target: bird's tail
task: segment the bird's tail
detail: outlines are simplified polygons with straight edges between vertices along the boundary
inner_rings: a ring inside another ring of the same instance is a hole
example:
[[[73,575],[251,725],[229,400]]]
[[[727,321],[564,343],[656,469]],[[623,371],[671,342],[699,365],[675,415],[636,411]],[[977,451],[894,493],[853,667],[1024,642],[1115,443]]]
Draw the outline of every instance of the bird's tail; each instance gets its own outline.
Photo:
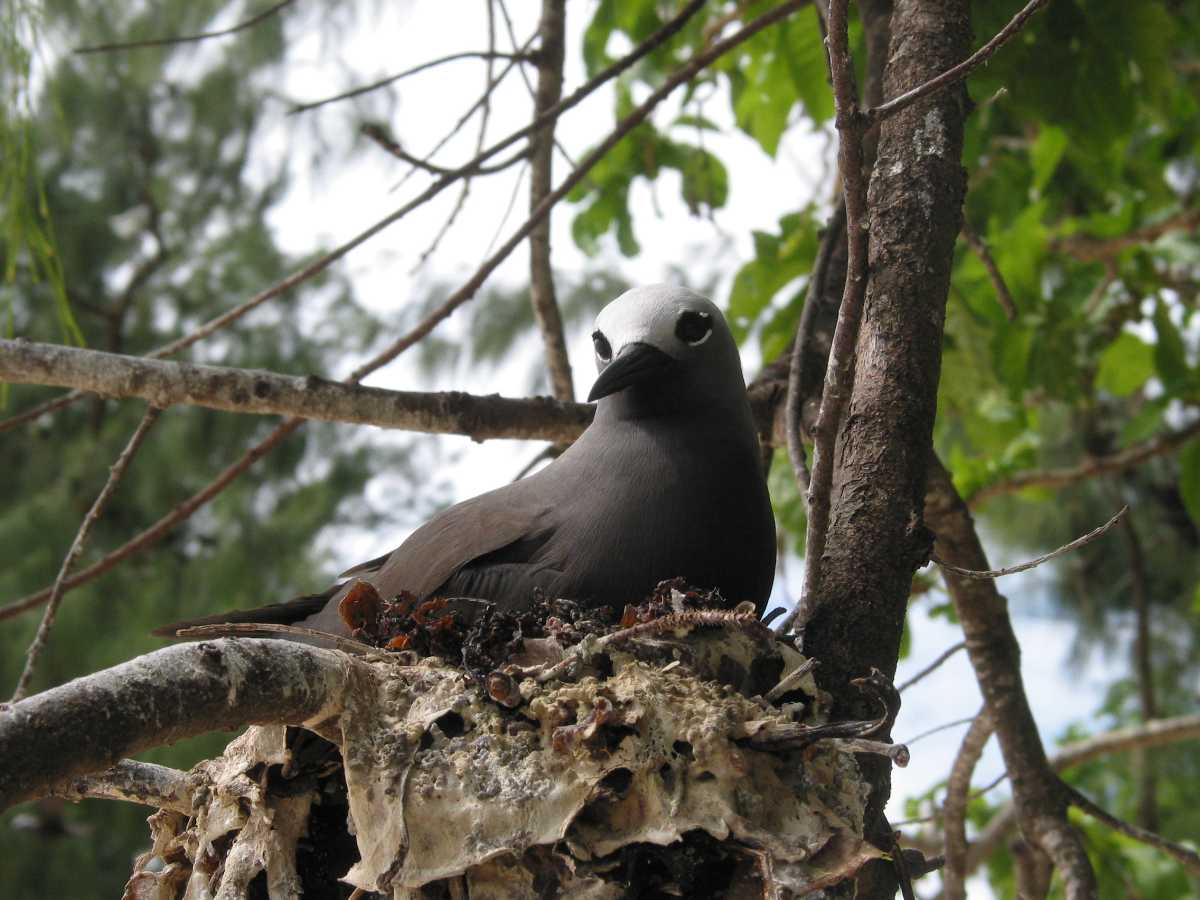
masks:
[[[156,628],[151,632],[154,636],[174,638],[179,630],[196,626],[240,623],[295,624],[321,611],[342,586],[338,583],[323,593],[305,596],[282,602],[248,610],[232,610],[208,616],[176,622]]]

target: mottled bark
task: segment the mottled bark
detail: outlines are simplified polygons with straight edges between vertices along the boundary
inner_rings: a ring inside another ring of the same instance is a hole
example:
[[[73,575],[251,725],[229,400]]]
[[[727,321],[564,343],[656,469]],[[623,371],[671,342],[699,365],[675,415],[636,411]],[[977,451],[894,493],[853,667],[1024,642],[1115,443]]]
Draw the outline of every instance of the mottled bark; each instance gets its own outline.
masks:
[[[318,724],[341,699],[350,658],[342,654],[278,640],[226,639],[169,647],[36,695],[0,710],[0,809],[52,792],[55,785],[74,776],[107,769],[126,756],[195,735],[250,724],[279,723]]]
[[[913,106],[883,123],[869,197],[871,214],[868,288],[853,391],[838,441],[832,512],[819,596],[805,635],[805,650],[822,660],[822,668],[848,715],[859,705],[847,682],[873,666],[894,675],[912,573],[928,552],[930,540],[921,523],[926,465],[935,413],[943,318],[954,242],[959,229],[965,181],[960,162],[966,99],[962,87],[953,87]],[[967,56],[970,40],[966,3],[959,0],[910,0],[896,4],[884,91],[893,96],[928,80]]]

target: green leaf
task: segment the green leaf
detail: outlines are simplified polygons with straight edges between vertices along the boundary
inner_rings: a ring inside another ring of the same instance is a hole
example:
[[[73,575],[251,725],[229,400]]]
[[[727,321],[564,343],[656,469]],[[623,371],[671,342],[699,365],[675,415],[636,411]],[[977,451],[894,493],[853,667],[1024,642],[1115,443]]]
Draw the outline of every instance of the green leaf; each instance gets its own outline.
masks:
[[[1154,361],[1155,367],[1168,393],[1179,392],[1191,380],[1192,372],[1187,362],[1184,344],[1178,329],[1170,317],[1167,305],[1161,301],[1156,304],[1154,318],[1157,339],[1154,349]]]
[[[1096,386],[1115,396],[1121,397],[1128,396],[1140,388],[1155,373],[1155,357],[1156,349],[1131,333],[1123,331],[1102,355],[1096,378]]]
[[[1030,151],[1030,156],[1033,172],[1033,187],[1039,191],[1047,184],[1057,168],[1069,141],[1066,131],[1051,125],[1042,128]]]
[[[1180,472],[1179,483],[1179,489],[1185,508],[1193,521],[1200,527],[1200,440],[1193,440],[1182,449],[1179,455]]]

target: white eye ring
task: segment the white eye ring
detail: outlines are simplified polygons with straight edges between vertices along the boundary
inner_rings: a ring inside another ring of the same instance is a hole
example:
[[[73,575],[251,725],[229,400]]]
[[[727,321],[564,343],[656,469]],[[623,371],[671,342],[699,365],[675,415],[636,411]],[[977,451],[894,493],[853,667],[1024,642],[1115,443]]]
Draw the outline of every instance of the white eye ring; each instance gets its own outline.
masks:
[[[707,341],[713,333],[713,323],[710,315],[704,312],[688,309],[684,309],[676,316],[675,335],[679,340],[692,347],[698,347]],[[694,340],[689,338],[685,332],[686,325],[697,322],[706,327],[704,333]]]

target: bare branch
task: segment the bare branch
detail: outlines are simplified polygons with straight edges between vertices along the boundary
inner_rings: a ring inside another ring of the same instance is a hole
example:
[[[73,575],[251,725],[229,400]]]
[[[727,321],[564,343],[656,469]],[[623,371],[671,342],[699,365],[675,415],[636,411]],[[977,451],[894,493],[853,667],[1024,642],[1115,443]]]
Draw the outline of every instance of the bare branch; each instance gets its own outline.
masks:
[[[839,200],[823,237],[811,272],[804,305],[793,343],[788,374],[785,413],[785,426],[788,454],[800,493],[806,500],[811,478],[803,444],[805,425],[804,407],[806,403],[815,400],[819,402],[819,386],[805,383],[808,369],[807,358],[828,355],[813,345],[817,342],[816,327],[819,317],[817,313],[831,263],[837,249],[846,238],[845,201]]]
[[[993,733],[993,727],[985,706],[976,716],[964,737],[949,775],[946,798],[943,805],[945,846],[945,865],[943,871],[943,883],[947,900],[965,900],[965,885],[967,854],[966,815],[971,778],[985,746]]]
[[[202,41],[207,39],[223,37],[247,30],[261,23],[290,5],[295,0],[280,0],[278,2],[252,17],[226,29],[190,35],[151,39],[119,43],[113,43],[76,48],[73,52],[77,54],[86,54],[165,46]]]
[[[928,737],[962,725],[972,723],[978,718],[977,714],[946,722],[921,732],[905,740],[905,743],[910,744],[914,743]]]
[[[995,261],[986,242],[977,234],[964,217],[961,233],[969,246],[978,257],[984,266],[996,294],[997,300],[1009,321],[1014,321],[1018,315],[1018,310],[1004,278]]]
[[[465,184],[469,183],[470,176],[487,175],[498,173],[527,158],[529,154],[528,149],[522,149],[503,161],[489,166],[480,165],[468,170],[447,168],[435,165],[425,160],[408,153],[380,125],[368,123],[362,126],[360,130],[362,134],[377,144],[391,155],[415,167],[439,176],[461,176]],[[477,156],[483,148],[477,148]]]
[[[50,635],[64,592],[64,584],[70,569],[78,559],[93,528],[146,436],[157,420],[162,410],[152,405],[145,414],[116,461],[111,467],[109,477],[80,525],[53,584],[47,605],[36,633],[27,650],[25,663],[12,697],[12,703],[21,700],[26,694],[36,668],[38,658]]]
[[[1189,425],[1176,431],[1165,433],[1116,453],[1088,459],[1074,466],[1062,468],[1019,473],[1003,481],[996,482],[981,488],[971,495],[968,502],[973,507],[991,497],[1034,487],[1060,487],[1100,475],[1132,468],[1156,456],[1168,454],[1180,448],[1195,437],[1200,436],[1200,418]]]
[[[963,577],[975,579],[993,579],[1020,572],[1029,570],[1057,557],[1090,543],[1107,533],[1128,511],[1129,507],[1125,505],[1112,517],[1107,522],[1084,535],[1049,553],[1026,562],[996,570],[974,570],[958,567],[943,560],[935,553],[931,555],[931,560],[943,568]]]
[[[1014,800],[1024,836],[1047,854],[1062,877],[1069,900],[1094,897],[1096,880],[1080,836],[1068,819],[1066,798],[1049,764],[1023,686],[1019,663],[1020,649],[1009,618],[1005,598],[998,593],[994,581],[966,578],[949,569],[942,572],[966,638],[967,650],[1008,770],[1019,774],[1013,783]],[[924,518],[937,537],[938,554],[962,569],[987,570],[987,559],[966,506],[941,461],[931,453]]]
[[[259,639],[226,639],[169,647],[27,698],[0,711],[0,756],[6,763],[0,770],[0,810],[51,792],[65,779],[106,769],[128,755],[195,735],[250,724],[280,723],[315,726],[338,710],[355,662],[347,655],[286,641]]]
[[[551,265],[550,240],[551,229],[549,212],[529,234],[530,258],[530,297],[543,342],[553,395],[560,400],[570,401],[574,395],[571,369],[566,347],[562,320],[558,306]],[[534,106],[535,119],[560,100],[562,89],[562,74],[565,44],[565,0],[543,0],[539,27],[538,80]],[[530,185],[530,206],[534,211],[551,192],[555,124],[553,120],[530,135],[531,180]]]
[[[486,260],[468,280],[414,328],[354,371],[347,380],[353,382],[386,364],[422,339],[455,310],[473,297],[486,279],[562,198],[566,196],[619,141],[639,124],[671,93],[711,63],[765,28],[776,23],[804,5],[807,0],[788,0],[749,23],[745,27],[698,54],[659,85],[642,104],[620,121],[610,134],[584,157],[577,168],[553,191],[544,197],[527,219],[493,255]],[[549,113],[575,101],[578,91],[534,120],[534,125],[541,125],[540,119],[551,120]],[[657,34],[682,23],[679,16]],[[684,12],[704,3],[700,0],[689,5]],[[530,131],[531,125],[518,134]]]
[[[1152,242],[1173,231],[1193,231],[1200,226],[1200,207],[1193,207],[1178,212],[1161,221],[1116,237],[1108,238],[1099,238],[1083,235],[1072,236],[1054,241],[1051,246],[1054,250],[1066,253],[1083,262],[1104,262],[1112,259],[1127,249]]]
[[[329,381],[315,376],[291,376],[263,371],[146,359],[58,345],[0,340],[0,379],[14,383],[52,384],[92,392],[111,398],[140,398],[157,407],[187,404],[239,413],[295,416],[307,419],[364,424],[435,434],[463,434],[477,441],[495,438],[547,439],[568,443],[589,424],[594,410],[586,404],[564,403],[547,398],[515,399],[493,395],[484,397],[458,392],[436,393],[397,391]]]
[[[827,48],[836,109],[836,124],[840,135],[838,161],[844,195],[848,253],[846,281],[829,358],[818,418],[813,430],[814,446],[811,479],[808,494],[805,576],[801,596],[794,609],[776,627],[776,634],[786,634],[795,625],[803,626],[813,614],[811,607],[818,593],[830,515],[834,446],[854,373],[854,350],[858,335],[867,281],[866,183],[863,168],[863,122],[857,114],[857,95],[848,38],[848,0],[832,0],[829,10]]]
[[[1163,851],[1180,863],[1194,877],[1200,877],[1200,854],[1186,846],[1163,837],[1149,830],[1124,821],[1109,813],[1072,786],[1064,784],[1072,805],[1111,828],[1136,840]]]
[[[929,675],[955,654],[966,647],[965,641],[960,641],[950,647],[934,659],[931,663],[897,687],[898,692],[902,692]]]
[[[119,800],[178,812],[188,815],[192,814],[192,793],[186,773],[164,766],[127,759],[123,759],[111,768],[94,775],[81,775],[53,786],[48,795],[75,801],[92,798]]]
[[[390,85],[403,79],[444,64],[465,59],[481,59],[490,63],[497,59],[505,59],[515,63],[529,61],[529,55],[522,53],[509,53],[490,51],[466,51],[452,54],[419,64],[403,71],[376,81],[327,98],[295,105],[289,111],[289,116],[308,111],[333,103],[354,98]]]
[[[1050,767],[1057,772],[1115,753],[1158,747],[1186,741],[1200,741],[1200,713],[1147,722],[1141,725],[1115,730],[1078,741],[1061,748],[1048,759]],[[1015,824],[1016,814],[1013,806],[1009,805],[994,816],[971,848],[969,859],[968,871],[973,871],[992,854]],[[1008,774],[1004,774],[985,790],[991,788]]]
[[[1022,29],[1029,18],[1048,2],[1048,0],[1030,0],[999,33],[964,61],[923,84],[863,113],[863,118],[870,122],[877,122],[894,114],[927,96],[963,80],[973,71],[991,58],[999,48]]]

